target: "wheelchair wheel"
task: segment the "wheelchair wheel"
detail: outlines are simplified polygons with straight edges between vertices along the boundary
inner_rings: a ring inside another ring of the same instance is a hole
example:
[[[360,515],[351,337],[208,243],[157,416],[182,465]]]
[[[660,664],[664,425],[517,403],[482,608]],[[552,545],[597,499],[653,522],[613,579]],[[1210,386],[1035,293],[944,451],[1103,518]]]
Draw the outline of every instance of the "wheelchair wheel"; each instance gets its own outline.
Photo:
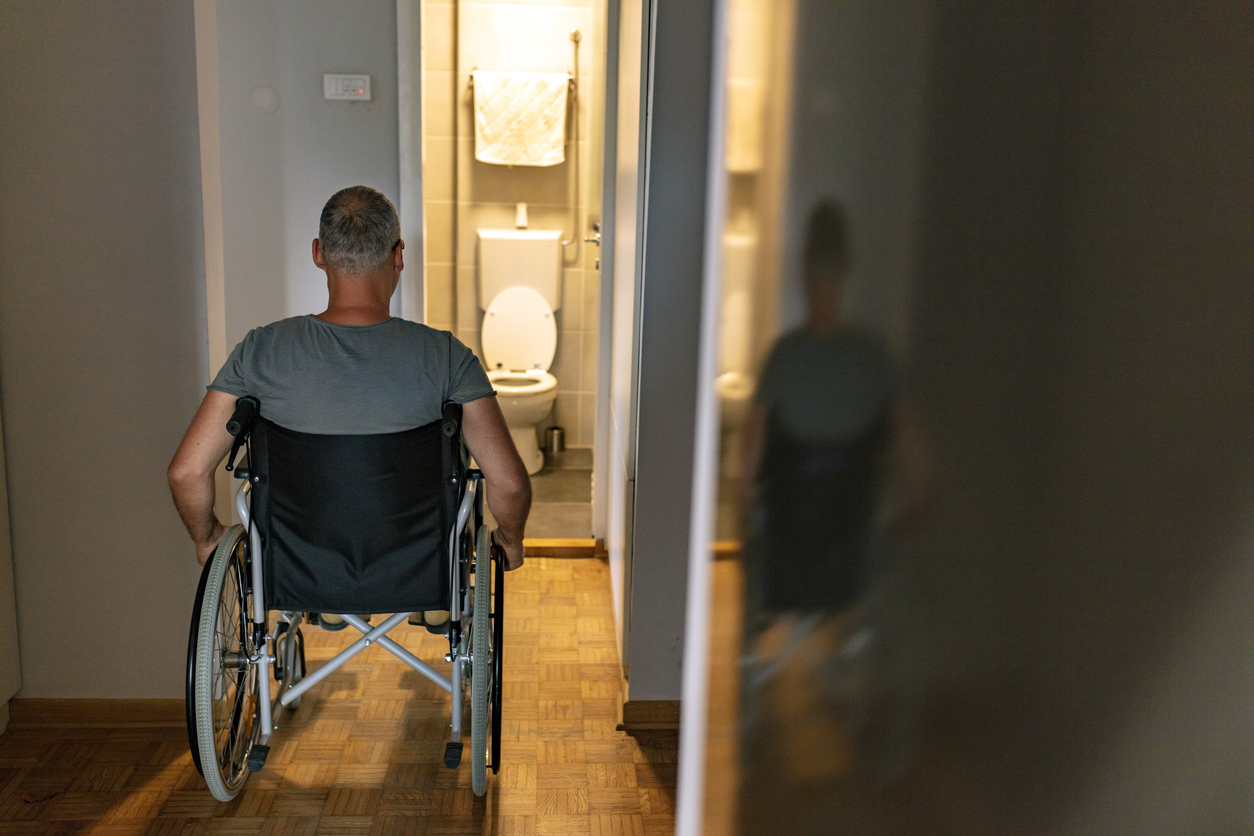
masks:
[[[193,756],[213,796],[224,803],[236,796],[249,776],[247,760],[258,729],[257,667],[250,662],[253,652],[249,615],[252,599],[246,562],[247,547],[245,527],[237,525],[227,531],[206,569],[196,603],[188,660],[190,737],[194,739]]]
[[[491,692],[494,668],[492,656],[491,594],[492,582],[491,539],[487,526],[481,526],[478,531],[476,548],[474,602],[471,627],[471,744],[472,787],[476,797],[486,794],[486,769],[489,750],[489,696]]]

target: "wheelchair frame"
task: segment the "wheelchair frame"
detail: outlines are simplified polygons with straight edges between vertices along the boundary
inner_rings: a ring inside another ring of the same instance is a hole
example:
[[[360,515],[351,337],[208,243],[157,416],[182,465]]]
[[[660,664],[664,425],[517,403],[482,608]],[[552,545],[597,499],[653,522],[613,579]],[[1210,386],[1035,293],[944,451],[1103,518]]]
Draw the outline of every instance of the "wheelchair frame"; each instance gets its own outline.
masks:
[[[305,613],[282,611],[272,631],[269,626],[261,536],[252,518],[251,494],[259,477],[233,465],[240,448],[248,445],[253,416],[238,420],[239,408],[227,428],[237,437],[226,467],[244,481],[234,493],[235,509],[243,524],[230,530],[206,567],[198,594],[189,647],[188,712],[189,737],[196,767],[205,774],[203,743],[198,737],[198,708],[193,706],[193,684],[205,581],[217,561],[230,561],[239,545],[246,545],[242,563],[251,587],[238,593],[252,599],[247,621],[248,635],[239,638],[248,655],[219,652],[216,637],[214,663],[228,675],[231,670],[255,672],[256,706],[246,758],[249,772],[259,771],[263,766],[283,708],[295,709],[302,695],[374,643],[382,647],[451,695],[451,742],[446,744],[444,765],[456,769],[461,760],[465,694],[475,674],[475,662],[483,665],[486,681],[473,682],[472,725],[477,727],[474,704],[480,702],[491,717],[491,724],[482,728],[490,751],[472,752],[472,785],[477,796],[486,793],[485,766],[497,773],[500,763],[503,608],[503,559],[493,552],[484,519],[483,477],[479,469],[466,470],[456,517],[447,537],[450,591],[446,634],[451,647],[444,659],[452,665],[448,678],[386,635],[414,613],[397,611],[375,627],[354,614],[336,614],[363,635],[311,674],[305,675],[301,626]],[[231,792],[224,781],[207,781],[214,796],[226,802],[242,788],[246,775]],[[488,660],[475,660],[471,633],[477,627],[476,635],[489,651]],[[277,693],[272,693],[271,680],[277,669],[280,673]],[[477,614],[489,620],[491,631],[475,622]],[[236,673],[236,711],[240,710],[239,677]],[[489,606],[488,613],[475,613],[477,606]],[[240,744],[229,734],[227,746]],[[214,757],[222,761],[215,742]],[[447,421],[443,431],[451,438]]]

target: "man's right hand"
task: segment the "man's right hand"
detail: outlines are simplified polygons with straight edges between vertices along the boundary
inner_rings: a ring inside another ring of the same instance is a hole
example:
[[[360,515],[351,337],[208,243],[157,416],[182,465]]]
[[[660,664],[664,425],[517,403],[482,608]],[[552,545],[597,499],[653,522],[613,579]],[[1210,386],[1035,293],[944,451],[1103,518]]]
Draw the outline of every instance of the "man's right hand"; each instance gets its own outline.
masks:
[[[495,397],[489,396],[464,403],[462,417],[463,437],[470,452],[483,474],[486,503],[498,527],[492,534],[493,543],[504,552],[504,567],[508,572],[520,568],[524,562],[523,536],[531,500],[531,483]]]
[[[524,546],[522,540],[510,541],[499,528],[494,530],[492,534],[493,548],[499,550],[498,558],[503,559],[505,571],[512,571],[521,567],[525,560]]]

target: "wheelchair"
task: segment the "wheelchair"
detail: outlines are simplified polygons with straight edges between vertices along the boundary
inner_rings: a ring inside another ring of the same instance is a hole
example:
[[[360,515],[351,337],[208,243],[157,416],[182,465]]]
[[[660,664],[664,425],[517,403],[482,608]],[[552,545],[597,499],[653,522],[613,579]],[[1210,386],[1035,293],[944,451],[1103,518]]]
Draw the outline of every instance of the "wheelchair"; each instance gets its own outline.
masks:
[[[292,431],[266,420],[255,397],[240,398],[227,429],[235,439],[225,468],[242,481],[234,496],[241,524],[231,526],[203,570],[196,595],[188,646],[186,708],[189,743],[194,761],[214,797],[225,802],[237,796],[251,773],[263,768],[272,735],[285,711],[294,711],[307,691],[372,644],[392,653],[451,695],[451,741],[446,743],[444,762],[449,769],[459,767],[463,745],[464,702],[469,698],[472,785],[475,795],[485,795],[489,767],[496,774],[500,765],[504,564],[485,524],[482,472],[470,467],[461,436],[461,407],[446,404],[440,421],[399,433],[352,436],[316,435]],[[448,677],[386,636],[414,612],[447,609]],[[312,673],[306,668],[302,627],[309,613],[335,613],[363,634],[354,643]],[[375,627],[354,613],[393,613]]]

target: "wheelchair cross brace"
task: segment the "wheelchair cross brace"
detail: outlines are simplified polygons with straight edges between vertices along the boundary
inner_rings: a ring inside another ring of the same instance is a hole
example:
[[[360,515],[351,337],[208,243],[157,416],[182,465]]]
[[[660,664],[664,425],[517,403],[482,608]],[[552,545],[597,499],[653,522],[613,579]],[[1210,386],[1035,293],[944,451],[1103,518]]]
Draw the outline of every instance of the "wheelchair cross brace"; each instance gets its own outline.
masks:
[[[456,744],[461,738],[463,666],[466,648],[455,648],[451,654],[451,680],[385,635],[409,617],[411,612],[395,613],[375,628],[354,614],[337,614],[363,634],[358,640],[301,680],[281,692],[272,702],[270,684],[275,657],[270,646],[275,638],[264,631],[268,618],[264,602],[264,582],[260,534],[250,523],[249,495],[252,480],[246,478],[235,494],[236,510],[249,533],[252,558],[253,620],[264,636],[265,646],[258,648],[258,661],[262,667],[258,680],[261,733],[257,742],[265,746],[277,725],[273,718],[280,706],[287,706],[372,644],[378,644],[454,697],[452,701],[452,739]],[[450,623],[459,619],[462,611],[460,573],[457,569],[457,535],[464,527],[473,509],[479,479],[469,478],[458,510],[457,523],[449,537],[449,555],[451,567]],[[301,614],[282,613],[284,620],[292,624],[300,622]]]

